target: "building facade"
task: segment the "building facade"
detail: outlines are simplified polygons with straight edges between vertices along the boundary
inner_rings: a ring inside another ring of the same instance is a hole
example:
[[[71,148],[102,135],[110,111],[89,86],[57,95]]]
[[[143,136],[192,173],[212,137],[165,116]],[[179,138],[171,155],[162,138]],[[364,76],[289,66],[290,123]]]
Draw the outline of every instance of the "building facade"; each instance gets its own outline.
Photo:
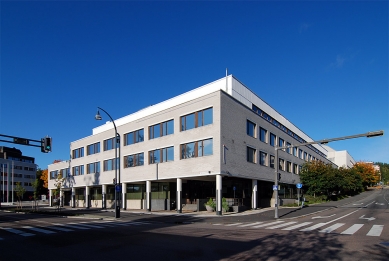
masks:
[[[75,207],[95,207],[110,208],[115,206],[114,197],[115,191],[120,190],[120,207],[132,209],[175,209],[179,212],[192,205],[197,205],[197,209],[201,209],[204,202],[209,198],[214,198],[217,202],[217,214],[221,213],[221,197],[230,199],[230,204],[252,208],[265,207],[270,205],[273,194],[272,186],[276,177],[275,168],[276,163],[281,176],[280,199],[294,198],[296,185],[299,181],[299,171],[305,162],[315,160],[331,163],[327,158],[328,151],[321,145],[315,144],[278,151],[278,161],[275,157],[275,148],[290,145],[313,141],[310,137],[289,121],[234,77],[231,75],[116,120],[115,124],[120,137],[120,143],[116,152],[115,145],[115,129],[113,123],[109,122],[93,129],[92,135],[70,143],[70,160],[48,165],[50,198],[52,198],[59,172],[65,179],[59,195],[64,204],[69,204]],[[121,185],[119,189],[114,185],[116,174],[118,174],[116,182]]]
[[[23,156],[21,151],[15,148],[5,147],[0,147],[0,184],[1,192],[0,196],[1,198],[1,202],[14,202],[18,200],[16,196],[16,192],[15,188],[18,182],[27,190],[24,196],[25,201],[32,194],[34,190],[32,186],[32,182],[36,179],[36,174],[37,166],[33,157]]]

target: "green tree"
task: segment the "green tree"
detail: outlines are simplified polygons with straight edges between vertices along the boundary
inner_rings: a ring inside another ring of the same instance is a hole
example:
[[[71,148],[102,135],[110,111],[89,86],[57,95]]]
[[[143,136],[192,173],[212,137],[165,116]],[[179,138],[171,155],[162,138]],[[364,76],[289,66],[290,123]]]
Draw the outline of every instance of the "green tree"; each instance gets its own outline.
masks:
[[[37,209],[37,201],[39,197],[39,192],[38,192],[40,188],[40,180],[41,179],[37,178],[35,180],[31,182],[33,189],[33,195],[34,203],[33,207],[36,211]]]
[[[389,184],[389,164],[387,163],[377,162],[373,163],[380,166],[381,180],[385,185]]]
[[[58,197],[59,193],[60,195],[61,188],[62,188],[65,181],[65,178],[63,178],[61,173],[59,173],[56,178],[54,183],[54,187],[57,188],[53,190],[54,198],[58,199],[57,200],[56,204],[57,206],[57,210],[60,211],[61,209],[60,199]]]
[[[25,194],[26,190],[21,184],[21,182],[16,182],[15,191],[16,191],[16,195],[18,199],[18,208],[22,209],[22,203],[23,195]]]
[[[341,175],[343,179],[342,188],[343,194],[349,195],[353,195],[358,194],[363,191],[363,187],[362,180],[361,176],[352,168],[350,169],[344,168],[340,168],[339,170]]]

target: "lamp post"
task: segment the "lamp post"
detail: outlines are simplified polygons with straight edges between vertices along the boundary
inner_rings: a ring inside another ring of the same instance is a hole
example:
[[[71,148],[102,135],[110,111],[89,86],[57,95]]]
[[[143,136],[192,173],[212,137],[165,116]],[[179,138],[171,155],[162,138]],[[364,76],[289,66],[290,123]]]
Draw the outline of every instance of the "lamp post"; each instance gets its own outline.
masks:
[[[115,190],[115,218],[120,218],[120,207],[119,202],[118,191],[115,189],[120,186],[120,134],[118,134],[115,122],[108,112],[107,112],[103,109],[99,107],[97,107],[98,109],[97,113],[95,117],[96,120],[102,120],[102,118],[99,112],[99,110],[101,110],[106,113],[111,120],[114,126],[115,134],[115,165],[114,163],[115,169],[115,182],[114,180]],[[118,148],[119,150],[119,159],[118,156]],[[119,172],[118,174],[118,170],[119,168]]]
[[[367,133],[354,135],[335,138],[327,139],[297,144],[296,145],[292,145],[277,147],[276,145],[275,150],[275,183],[276,189],[274,195],[275,193],[275,219],[279,218],[278,213],[278,166],[279,162],[278,155],[278,150],[309,145],[312,144],[326,144],[330,142],[335,141],[350,139],[363,137],[367,137],[369,138],[371,137],[382,136],[384,133],[383,129],[379,131],[369,132]]]

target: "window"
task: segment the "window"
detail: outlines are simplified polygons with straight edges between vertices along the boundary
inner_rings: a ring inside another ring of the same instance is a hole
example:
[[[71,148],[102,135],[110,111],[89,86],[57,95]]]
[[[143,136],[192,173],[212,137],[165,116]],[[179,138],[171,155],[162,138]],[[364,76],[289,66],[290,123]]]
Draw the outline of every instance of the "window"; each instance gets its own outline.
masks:
[[[285,145],[284,144],[284,140],[281,138],[279,138],[278,146],[280,147],[284,147]],[[283,149],[284,151],[286,150],[284,149]]]
[[[308,161],[308,157],[307,154],[308,156],[307,152],[304,152],[304,160],[307,161]]]
[[[185,144],[181,144],[180,148],[181,150],[181,159],[185,159],[189,158],[206,156],[211,155],[213,155],[213,139],[205,139],[207,140],[203,140],[189,143]]]
[[[103,165],[103,171],[106,171],[115,170],[119,164],[118,159],[115,160],[114,158],[112,159],[104,160]]]
[[[124,136],[124,146],[125,146],[141,142],[145,141],[144,140],[144,129],[140,129],[129,133],[126,133]]]
[[[100,152],[100,142],[98,142],[87,146],[87,155],[90,155],[95,154]]]
[[[287,172],[291,172],[291,165],[292,167],[291,162],[287,161],[286,170]]]
[[[248,120],[247,121],[247,135],[248,135],[252,137],[256,137],[256,124]]]
[[[247,161],[252,163],[256,163],[256,149],[249,147],[247,147]]]
[[[270,158],[270,166],[271,168],[275,168],[275,157],[271,155]]]
[[[106,140],[104,140],[104,151],[106,151],[111,150],[115,148],[114,145],[115,147],[114,143],[115,145],[115,139],[114,137]],[[119,140],[118,139],[116,145],[118,148],[119,144]]]
[[[134,167],[139,166],[143,166],[144,164],[144,152],[130,155],[124,157],[124,168]]]
[[[298,170],[298,165],[294,163],[293,166],[293,173],[296,174],[297,174]]]
[[[51,171],[50,174],[50,179],[56,179],[58,175],[58,170],[54,171]]]
[[[274,147],[275,145],[276,147],[276,135],[275,135],[272,133],[270,133],[270,145]]]
[[[263,152],[260,152],[260,165],[266,166],[268,165],[267,162],[267,153]]]
[[[72,151],[72,158],[74,159],[79,158],[84,156],[84,148],[82,147],[77,149],[76,149]]]
[[[297,156],[301,159],[303,159],[303,152],[300,148],[299,150],[299,154],[298,155],[300,156]]]
[[[284,169],[285,163],[283,159],[279,159],[279,170],[286,170]]]
[[[76,166],[72,167],[72,172],[74,177],[75,176],[84,175],[84,165],[79,165],[81,166]]]
[[[287,148],[286,151],[288,154],[291,154],[291,148]],[[291,146],[292,145],[288,142],[287,141],[287,146]]]
[[[208,125],[213,123],[213,108],[210,108],[203,110],[192,113],[181,117],[181,131],[184,131],[199,127]]]
[[[267,130],[266,130],[262,128],[260,128],[260,140],[263,142],[267,143]]]
[[[174,147],[172,146],[173,147],[164,148],[151,151],[149,151],[149,164],[159,163],[164,162],[173,161],[174,159]]]
[[[98,173],[100,172],[100,162],[96,162],[88,164],[87,165],[87,174]]]
[[[152,139],[164,136],[169,135],[174,133],[174,120],[170,120],[170,121],[163,122],[152,126],[149,126],[149,139]]]
[[[297,157],[297,148],[295,147],[293,147],[293,155]]]

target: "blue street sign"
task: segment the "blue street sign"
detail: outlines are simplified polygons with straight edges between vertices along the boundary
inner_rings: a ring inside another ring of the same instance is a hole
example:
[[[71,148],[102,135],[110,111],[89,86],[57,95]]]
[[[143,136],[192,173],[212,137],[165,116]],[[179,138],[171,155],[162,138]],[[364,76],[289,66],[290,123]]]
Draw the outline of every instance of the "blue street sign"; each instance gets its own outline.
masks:
[[[116,184],[115,189],[117,192],[121,192],[121,186],[119,185],[117,185]]]
[[[277,185],[273,185],[273,190],[275,190],[273,191],[278,190],[278,186]]]
[[[234,192],[236,189],[235,185],[233,188]]]
[[[303,185],[304,184],[298,183],[296,185],[297,188],[301,189]]]

